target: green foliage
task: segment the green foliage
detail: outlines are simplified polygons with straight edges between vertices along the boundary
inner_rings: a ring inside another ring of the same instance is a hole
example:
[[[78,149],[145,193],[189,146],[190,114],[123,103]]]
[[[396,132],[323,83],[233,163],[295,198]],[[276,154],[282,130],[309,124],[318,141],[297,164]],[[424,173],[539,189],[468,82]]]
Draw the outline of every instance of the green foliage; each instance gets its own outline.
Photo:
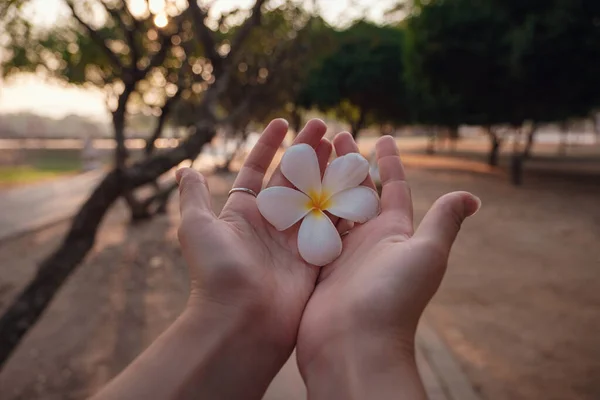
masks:
[[[263,14],[261,26],[254,29],[236,61],[237,69],[232,78],[234,84],[230,85],[222,103],[227,109],[233,109],[251,93],[252,97],[242,117],[238,121],[239,125],[244,126],[251,120],[257,123],[264,123],[277,116],[287,117],[287,110],[294,101],[295,95],[301,88],[306,75],[307,67],[318,48],[320,22],[312,19],[305,10],[290,3],[286,3],[280,7]]]
[[[316,107],[323,111],[334,111],[337,116],[352,124],[354,130],[358,130],[370,122],[404,122],[406,117],[405,89],[403,79],[403,70],[402,51],[403,31],[393,27],[383,27],[360,21],[343,31],[336,33],[334,50],[322,60],[317,67],[312,70],[307,83],[299,98],[299,103],[305,107]]]
[[[511,73],[521,90],[520,103],[524,104],[528,114],[523,117],[539,121],[560,121],[568,118],[585,116],[600,103],[600,75],[597,70],[600,63],[600,2],[593,0],[565,0],[521,2],[514,0],[507,1],[496,1],[506,8],[510,19],[517,22],[513,25],[508,39],[511,45],[510,62]]]
[[[71,84],[80,85],[87,83],[93,83],[97,86],[101,86],[115,79],[110,62],[85,31],[73,23],[59,25],[46,29],[31,26],[25,16],[18,14],[6,25],[6,30],[10,35],[10,40],[5,47],[7,55],[2,61],[2,70],[5,77],[21,72],[35,72],[43,69],[50,76]],[[99,29],[100,33],[108,39],[114,34],[108,26]]]
[[[600,59],[600,4],[595,0],[553,0],[547,1],[493,0],[476,2],[471,0],[433,0],[423,4],[417,4],[408,20],[405,51],[406,79],[410,90],[413,118],[416,122],[455,126],[462,123],[484,125],[503,124],[522,125],[527,119],[541,122],[562,120],[569,117],[587,115],[599,101],[600,76],[596,72]]]
[[[298,111],[296,101],[298,94],[303,88],[309,71],[329,48],[333,31],[321,18],[312,16],[304,9],[291,2],[286,2],[278,7],[263,13],[261,25],[253,29],[235,60],[230,83],[220,101],[222,114],[227,115],[242,104],[246,105],[238,116],[230,122],[235,130],[243,131],[250,123],[263,124],[276,117],[282,117],[292,121]],[[177,124],[186,125],[192,123],[194,105],[201,101],[202,93],[198,93],[187,98],[177,106],[175,118]],[[239,26],[220,30],[220,40],[228,44],[237,33]]]
[[[20,150],[18,158],[20,165],[10,165],[0,166],[0,187],[26,184],[54,178],[81,171],[81,152],[78,150]]]

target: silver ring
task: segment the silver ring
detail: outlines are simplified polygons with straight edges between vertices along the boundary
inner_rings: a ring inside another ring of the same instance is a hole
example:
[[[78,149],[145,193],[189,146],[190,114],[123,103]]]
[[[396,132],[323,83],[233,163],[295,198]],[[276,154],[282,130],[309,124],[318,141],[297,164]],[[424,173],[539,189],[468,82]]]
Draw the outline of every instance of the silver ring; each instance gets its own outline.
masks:
[[[228,194],[228,197],[232,194],[236,192],[240,192],[247,193],[255,197],[257,197],[257,193],[249,188],[235,187],[231,189]]]

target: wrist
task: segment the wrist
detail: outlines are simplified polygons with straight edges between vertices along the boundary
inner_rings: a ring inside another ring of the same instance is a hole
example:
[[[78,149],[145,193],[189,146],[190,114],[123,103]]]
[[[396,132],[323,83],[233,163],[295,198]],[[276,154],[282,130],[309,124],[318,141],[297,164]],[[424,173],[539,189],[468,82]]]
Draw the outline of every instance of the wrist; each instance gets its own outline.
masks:
[[[182,316],[191,323],[200,324],[206,324],[208,319],[213,324],[220,326],[232,336],[243,336],[256,343],[268,347],[272,350],[285,353],[289,356],[295,346],[297,329],[292,332],[288,332],[289,329],[282,329],[281,322],[286,319],[278,315],[270,296],[258,296],[265,292],[264,288],[255,288],[251,290],[246,289],[234,291],[229,291],[228,295],[217,298],[200,291],[192,291],[185,310]]]
[[[207,327],[213,328],[224,341],[237,342],[241,340],[256,348],[267,349],[270,354],[281,353],[290,356],[295,344],[295,338],[289,338],[276,328],[276,320],[270,305],[260,302],[237,302],[229,304],[198,297],[191,296],[185,309],[180,317],[188,326],[195,326],[200,332]]]
[[[262,308],[232,308],[225,305],[205,303],[201,304],[189,304],[176,323],[182,338],[188,337],[187,343],[195,363],[194,375],[189,377],[195,381],[196,393],[204,393],[206,398],[261,398],[269,384],[290,355],[293,348],[284,343],[277,342],[268,330]]]
[[[304,359],[302,364],[299,360],[300,371],[308,389],[309,398],[313,399],[326,398],[338,398],[357,399],[372,398],[375,393],[379,399],[395,398],[420,399],[426,398],[423,386],[415,363],[414,337],[397,337],[393,338],[374,335],[353,334],[342,337],[328,345],[323,346],[309,359]]]
[[[133,399],[162,398],[196,399],[235,398],[260,399],[263,395],[270,382],[290,355],[273,345],[263,335],[258,323],[252,323],[252,316],[212,304],[207,304],[202,307],[188,306],[182,314],[168,329],[121,374],[102,390],[95,398],[100,399],[127,398]]]

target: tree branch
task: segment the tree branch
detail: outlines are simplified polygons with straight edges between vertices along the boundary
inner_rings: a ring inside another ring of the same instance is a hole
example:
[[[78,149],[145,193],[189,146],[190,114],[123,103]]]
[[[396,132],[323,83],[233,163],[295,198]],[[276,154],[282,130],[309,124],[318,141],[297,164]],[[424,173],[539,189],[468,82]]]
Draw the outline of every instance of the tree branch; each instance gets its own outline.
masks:
[[[147,139],[146,143],[145,152],[146,156],[151,155],[155,148],[155,144],[156,140],[162,136],[163,129],[167,119],[173,107],[180,97],[182,92],[181,88],[179,88],[173,97],[168,98],[164,104],[161,109],[161,114],[158,119],[157,124],[151,137]]]
[[[121,28],[124,32],[127,42],[131,52],[131,67],[135,68],[139,59],[140,53],[137,45],[135,39],[135,32],[140,31],[140,27],[138,21],[131,13],[125,0],[121,0],[121,11],[125,13],[131,20],[133,24],[133,27],[128,26],[124,19],[122,15],[117,12],[113,9],[111,9],[103,2],[104,5],[107,10],[113,17],[117,19]]]
[[[190,43],[186,42],[182,46],[185,52],[185,56],[182,61],[182,65],[179,69],[176,82],[177,90],[173,96],[167,99],[161,109],[161,113],[154,131],[150,138],[146,142],[145,152],[146,156],[150,156],[155,148],[155,141],[161,137],[166,121],[173,107],[181,97],[184,88],[188,83],[184,76],[190,71],[190,66],[188,62],[189,56],[193,50],[190,47]]]
[[[91,38],[101,49],[115,66],[119,69],[124,70],[123,64],[119,56],[109,48],[104,38],[78,15],[73,4],[72,0],[67,0],[66,2],[72,13],[73,17],[77,20],[80,25],[84,27],[89,34]]]
[[[160,38],[161,36],[160,48],[154,55],[150,57],[150,61],[148,65],[143,69],[138,71],[140,79],[145,78],[148,73],[154,68],[162,64],[165,60],[167,56],[168,52],[171,47],[171,40],[173,36],[179,34],[182,30],[182,26],[185,16],[185,12],[175,17],[175,21],[177,28],[173,33],[167,34],[162,33],[164,32],[159,32]]]
[[[246,19],[239,29],[235,36],[232,40],[231,45],[231,49],[227,56],[227,59],[234,59],[238,52],[241,50],[243,43],[253,28],[261,24],[261,9],[266,0],[256,0],[256,1],[253,7],[251,16]]]
[[[223,58],[218,54],[216,47],[216,42],[214,36],[214,32],[206,25],[205,20],[208,15],[207,11],[203,10],[198,4],[197,0],[189,0],[188,3],[195,26],[194,30],[198,41],[202,44],[206,58],[209,59],[213,67],[213,71],[215,78],[219,77],[222,71]]]

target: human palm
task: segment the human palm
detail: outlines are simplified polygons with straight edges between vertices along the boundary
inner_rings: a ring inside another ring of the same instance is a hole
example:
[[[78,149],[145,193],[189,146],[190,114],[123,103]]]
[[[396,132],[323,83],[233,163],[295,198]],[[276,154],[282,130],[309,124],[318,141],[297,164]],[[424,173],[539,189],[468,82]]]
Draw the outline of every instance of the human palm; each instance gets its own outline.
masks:
[[[463,219],[476,211],[479,206],[478,199],[465,192],[455,192],[440,198],[426,216],[417,232],[413,236],[412,205],[410,193],[394,140],[388,136],[379,140],[377,144],[377,155],[383,185],[381,202],[382,212],[375,218],[362,225],[354,227],[343,239],[343,251],[339,258],[322,269],[315,289],[304,311],[297,343],[298,361],[301,368],[305,368],[318,353],[328,346],[345,337],[359,335],[373,340],[382,339],[403,340],[411,347],[415,329],[421,314],[438,287],[444,274],[450,249]],[[368,179],[364,184],[371,186],[372,182]]]
[[[259,323],[264,322],[266,331],[274,341],[291,350],[294,346],[299,323],[304,308],[313,290],[319,271],[317,267],[308,264],[299,256],[296,242],[298,226],[280,233],[260,215],[253,195],[241,192],[233,192],[218,218],[211,212],[210,195],[206,183],[200,174],[190,169],[185,169],[178,172],[180,182],[182,219],[179,235],[184,255],[189,266],[192,284],[191,304],[207,300],[233,308],[253,318]],[[234,187],[247,188],[259,193],[264,176],[288,129],[284,120],[275,120],[268,126],[246,161],[237,178]],[[323,170],[332,150],[331,143],[321,138],[327,129],[320,120],[309,121],[294,143],[307,143],[315,148]],[[273,175],[268,186],[291,186],[278,170]]]

